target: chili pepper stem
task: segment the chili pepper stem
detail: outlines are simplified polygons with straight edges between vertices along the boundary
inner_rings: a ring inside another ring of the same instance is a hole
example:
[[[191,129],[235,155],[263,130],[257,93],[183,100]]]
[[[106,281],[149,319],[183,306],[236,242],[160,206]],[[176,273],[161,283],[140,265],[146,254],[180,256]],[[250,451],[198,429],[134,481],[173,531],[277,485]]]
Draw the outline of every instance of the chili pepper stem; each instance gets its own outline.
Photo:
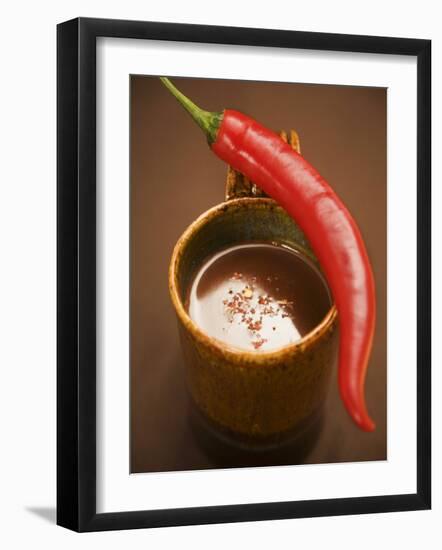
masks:
[[[179,91],[169,79],[165,77],[160,77],[160,79],[163,84],[191,116],[204,132],[210,145],[215,142],[220,124],[224,113],[219,113],[206,111],[195,105],[192,101]]]

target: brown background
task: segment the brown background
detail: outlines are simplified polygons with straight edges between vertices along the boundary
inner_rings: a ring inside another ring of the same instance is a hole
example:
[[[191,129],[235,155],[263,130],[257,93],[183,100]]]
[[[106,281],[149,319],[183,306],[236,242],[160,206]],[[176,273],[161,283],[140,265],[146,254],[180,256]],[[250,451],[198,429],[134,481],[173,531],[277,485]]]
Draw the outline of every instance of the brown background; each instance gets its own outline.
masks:
[[[173,246],[186,227],[205,210],[223,201],[226,166],[211,153],[200,130],[155,77],[136,76],[131,78],[131,472],[146,472],[211,468],[221,466],[201,448],[189,424],[189,408],[174,312],[168,296],[167,273]],[[307,463],[377,460],[386,459],[386,89],[372,88],[188,79],[174,79],[178,86],[198,104],[209,110],[238,109],[256,118],[265,125],[276,130],[294,128],[300,135],[302,153],[330,183],[352,212],[363,234],[375,273],[378,309],[377,326],[366,386],[368,407],[377,425],[376,432],[369,434],[359,431],[349,418],[339,398],[336,375],[333,379],[326,405],[325,423],[316,445],[303,461]]]

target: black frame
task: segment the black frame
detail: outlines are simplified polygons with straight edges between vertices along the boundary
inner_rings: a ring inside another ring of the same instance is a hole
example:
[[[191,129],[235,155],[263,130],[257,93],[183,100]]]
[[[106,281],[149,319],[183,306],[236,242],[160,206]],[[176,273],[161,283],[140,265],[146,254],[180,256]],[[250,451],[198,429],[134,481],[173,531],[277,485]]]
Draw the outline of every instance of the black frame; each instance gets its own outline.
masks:
[[[57,524],[78,531],[91,531],[293,518],[430,509],[431,502],[431,187],[431,40],[348,35],[213,26],[80,18],[57,25],[57,57],[57,172],[58,188],[57,211],[58,236],[57,245],[57,438]],[[96,37],[110,37],[308,49],[417,56],[417,213],[418,217],[417,282],[417,494],[253,504],[110,513],[96,513],[96,198]]]

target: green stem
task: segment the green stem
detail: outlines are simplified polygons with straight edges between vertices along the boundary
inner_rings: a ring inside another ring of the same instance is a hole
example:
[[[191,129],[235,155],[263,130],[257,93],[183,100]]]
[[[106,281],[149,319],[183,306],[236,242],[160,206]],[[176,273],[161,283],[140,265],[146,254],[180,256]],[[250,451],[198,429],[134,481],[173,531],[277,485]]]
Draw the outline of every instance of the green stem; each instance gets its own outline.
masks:
[[[221,123],[223,115],[222,113],[209,112],[202,109],[196,105],[176,88],[168,78],[164,77],[160,77],[161,81],[165,86],[191,116],[204,132],[209,143],[212,144],[216,139],[219,127]]]

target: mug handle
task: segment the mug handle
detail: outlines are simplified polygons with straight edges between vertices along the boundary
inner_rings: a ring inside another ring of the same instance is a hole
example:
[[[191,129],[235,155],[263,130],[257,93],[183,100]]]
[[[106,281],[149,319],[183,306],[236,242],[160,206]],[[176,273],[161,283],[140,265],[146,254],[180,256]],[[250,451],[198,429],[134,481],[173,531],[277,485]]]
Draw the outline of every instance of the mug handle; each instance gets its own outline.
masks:
[[[267,197],[267,195],[257,187],[254,183],[249,181],[243,174],[235,170],[229,165],[227,172],[225,195],[225,200],[227,201],[238,198],[245,197]],[[295,130],[291,129],[288,135],[284,130],[279,132],[280,137],[294,149],[297,153],[301,154],[300,143],[299,136]]]

